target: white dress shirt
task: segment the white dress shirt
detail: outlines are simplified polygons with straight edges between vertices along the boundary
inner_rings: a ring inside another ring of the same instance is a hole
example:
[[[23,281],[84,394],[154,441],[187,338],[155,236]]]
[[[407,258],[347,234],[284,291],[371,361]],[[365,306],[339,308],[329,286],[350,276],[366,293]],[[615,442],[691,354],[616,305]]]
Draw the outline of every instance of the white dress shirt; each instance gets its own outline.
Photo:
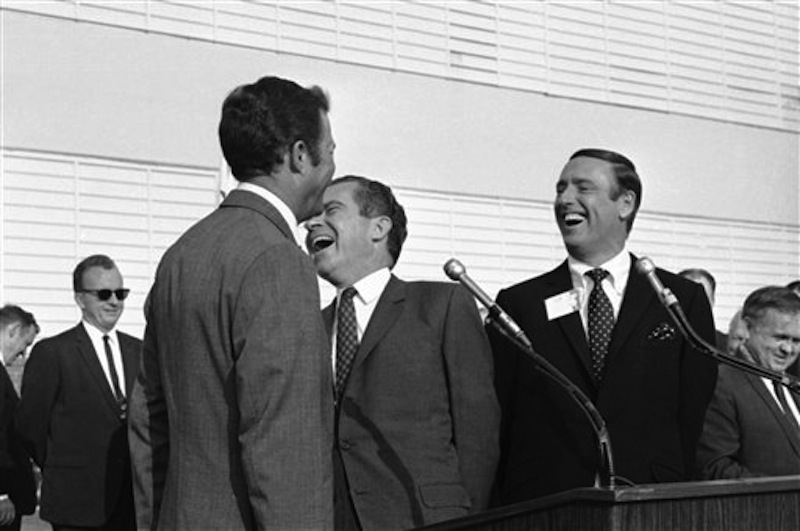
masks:
[[[117,333],[115,329],[105,333],[83,319],[82,323],[93,345],[97,358],[101,365],[106,376],[107,381],[112,392],[114,395],[114,388],[105,350],[103,335],[109,335],[109,343],[112,353],[112,357],[119,381],[119,386],[124,397],[126,395],[125,382],[125,375]]]
[[[798,409],[797,404],[791,395],[783,385],[780,385],[779,388],[783,393],[792,415],[800,426],[800,412]],[[779,400],[776,395],[772,380],[762,377],[760,378],[775,401],[779,409],[783,411]]]
[[[240,182],[237,187],[237,190],[247,191],[255,194],[261,197],[277,209],[288,225],[298,246],[304,250],[305,232],[298,225],[296,217],[290,208],[276,195],[265,188],[248,182]]]
[[[359,292],[353,299],[356,317],[358,338],[360,343],[380,297],[389,281],[391,274],[388,268],[382,268],[361,279],[352,286]],[[336,374],[336,340],[338,320],[338,311],[334,315],[332,338],[332,366],[334,378]],[[336,308],[338,309],[341,295],[345,288],[337,289]]]
[[[626,247],[612,259],[596,267],[607,270],[610,274],[602,281],[601,286],[608,297],[614,310],[615,320],[618,316],[630,273],[631,259]],[[589,296],[594,286],[594,282],[586,276],[587,272],[596,268],[569,256],[568,264],[573,286],[578,296],[580,307],[580,314],[584,329],[588,335],[588,306]]]

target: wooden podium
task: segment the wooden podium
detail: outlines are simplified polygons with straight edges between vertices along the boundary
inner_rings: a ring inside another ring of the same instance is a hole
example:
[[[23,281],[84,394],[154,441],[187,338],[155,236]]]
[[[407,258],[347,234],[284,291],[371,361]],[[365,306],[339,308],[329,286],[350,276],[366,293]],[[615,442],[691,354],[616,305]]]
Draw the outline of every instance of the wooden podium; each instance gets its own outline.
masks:
[[[782,477],[643,485],[634,487],[617,487],[613,489],[583,488],[495,509],[479,514],[420,528],[432,531],[578,531],[582,530],[603,531],[800,531],[800,475]]]

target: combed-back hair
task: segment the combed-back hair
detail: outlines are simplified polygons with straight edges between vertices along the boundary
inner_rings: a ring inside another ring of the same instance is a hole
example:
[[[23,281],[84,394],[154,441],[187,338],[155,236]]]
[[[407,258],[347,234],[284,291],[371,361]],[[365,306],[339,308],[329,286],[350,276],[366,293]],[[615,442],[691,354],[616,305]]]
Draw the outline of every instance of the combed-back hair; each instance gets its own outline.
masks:
[[[616,152],[608,150],[596,148],[585,148],[577,151],[571,155],[570,160],[580,157],[586,157],[598,159],[608,162],[612,165],[616,181],[616,189],[611,198],[616,199],[625,191],[632,191],[635,195],[635,201],[633,213],[627,221],[627,231],[630,232],[635,218],[640,206],[642,197],[642,186],[640,178],[633,163],[625,156]]]
[[[7,327],[18,322],[24,329],[34,325],[37,332],[39,331],[39,326],[32,313],[26,311],[17,305],[8,304],[0,308],[0,331],[5,331]]]
[[[760,320],[769,309],[774,310],[780,313],[796,315],[800,313],[800,297],[790,289],[782,286],[765,286],[754,291],[749,295],[745,301],[742,311],[742,318],[750,323]]]
[[[270,175],[275,167],[283,163],[284,158],[297,141],[303,141],[306,145],[313,164],[317,165],[320,159],[319,144],[322,133],[322,123],[321,112],[329,112],[329,99],[322,89],[316,86],[304,88],[291,81],[276,77],[264,77],[252,84],[242,85],[234,89],[224,101],[218,132],[222,151],[234,177],[241,182],[260,175]]]
[[[115,262],[108,256],[101,254],[95,254],[87,257],[77,264],[73,272],[73,292],[79,292],[84,289],[83,282],[84,273],[89,269],[93,267],[100,267],[107,270],[116,268]]]
[[[712,292],[716,290],[716,283],[715,279],[711,273],[705,269],[701,268],[688,268],[679,272],[678,275],[682,277],[687,278],[691,280],[702,278],[708,281],[712,288]]]
[[[392,227],[388,236],[387,244],[388,250],[393,260],[392,267],[396,264],[401,252],[403,244],[407,236],[407,220],[403,206],[397,201],[390,187],[378,181],[355,175],[346,175],[333,180],[329,186],[336,184],[349,182],[357,184],[354,198],[359,207],[359,214],[365,217],[372,218],[379,216],[388,216],[392,223]]]

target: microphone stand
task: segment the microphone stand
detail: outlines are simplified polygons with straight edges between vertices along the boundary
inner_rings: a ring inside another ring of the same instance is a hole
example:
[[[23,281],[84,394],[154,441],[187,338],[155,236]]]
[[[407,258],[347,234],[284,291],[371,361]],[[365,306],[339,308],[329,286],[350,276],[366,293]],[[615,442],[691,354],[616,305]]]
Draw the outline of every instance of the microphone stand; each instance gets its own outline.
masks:
[[[665,287],[665,296],[670,296],[675,299],[675,303],[666,306],[668,312],[679,328],[684,336],[692,345],[698,351],[713,358],[719,362],[736,368],[757,376],[769,379],[778,382],[796,393],[800,393],[800,380],[784,373],[780,373],[745,360],[722,352],[711,345],[694,330],[685,315],[679,303],[669,289]]]
[[[522,332],[520,337],[508,333],[502,325],[494,319],[491,314],[486,320],[490,323],[533,361],[535,368],[559,384],[573,399],[579,406],[589,421],[597,437],[601,468],[598,474],[597,482],[600,487],[606,487],[613,490],[616,486],[616,480],[610,436],[603,418],[592,402],[582,390],[547,360],[535,351],[527,337]]]
[[[784,373],[780,373],[723,352],[711,345],[694,330],[686,316],[677,298],[668,287],[662,285],[655,272],[655,266],[649,258],[643,257],[638,260],[636,267],[638,272],[647,276],[660,301],[680,330],[682,334],[694,348],[703,354],[711,357],[719,362],[736,368],[757,376],[769,379],[778,382],[796,393],[800,393],[800,381],[792,376]]]

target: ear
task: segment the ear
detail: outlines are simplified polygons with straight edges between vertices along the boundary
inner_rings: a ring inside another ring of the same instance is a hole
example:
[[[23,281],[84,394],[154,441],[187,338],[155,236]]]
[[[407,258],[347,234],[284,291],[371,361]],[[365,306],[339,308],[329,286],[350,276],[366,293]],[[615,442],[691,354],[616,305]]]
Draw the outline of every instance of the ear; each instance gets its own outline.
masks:
[[[626,190],[619,196],[618,200],[619,215],[621,220],[628,220],[633,215],[635,207],[636,197],[636,193],[630,190]]]
[[[7,326],[5,332],[8,338],[14,338],[18,336],[22,331],[22,327],[20,322],[14,322]]]
[[[370,234],[372,242],[377,242],[387,238],[392,228],[392,222],[388,216],[378,216],[371,219],[371,229]]]
[[[83,310],[85,306],[83,299],[83,294],[79,292],[74,292],[74,299],[76,303],[81,310]]]
[[[303,140],[298,140],[290,147],[288,151],[290,170],[294,173],[303,173],[307,165],[311,163],[310,155],[308,151],[308,147]]]

